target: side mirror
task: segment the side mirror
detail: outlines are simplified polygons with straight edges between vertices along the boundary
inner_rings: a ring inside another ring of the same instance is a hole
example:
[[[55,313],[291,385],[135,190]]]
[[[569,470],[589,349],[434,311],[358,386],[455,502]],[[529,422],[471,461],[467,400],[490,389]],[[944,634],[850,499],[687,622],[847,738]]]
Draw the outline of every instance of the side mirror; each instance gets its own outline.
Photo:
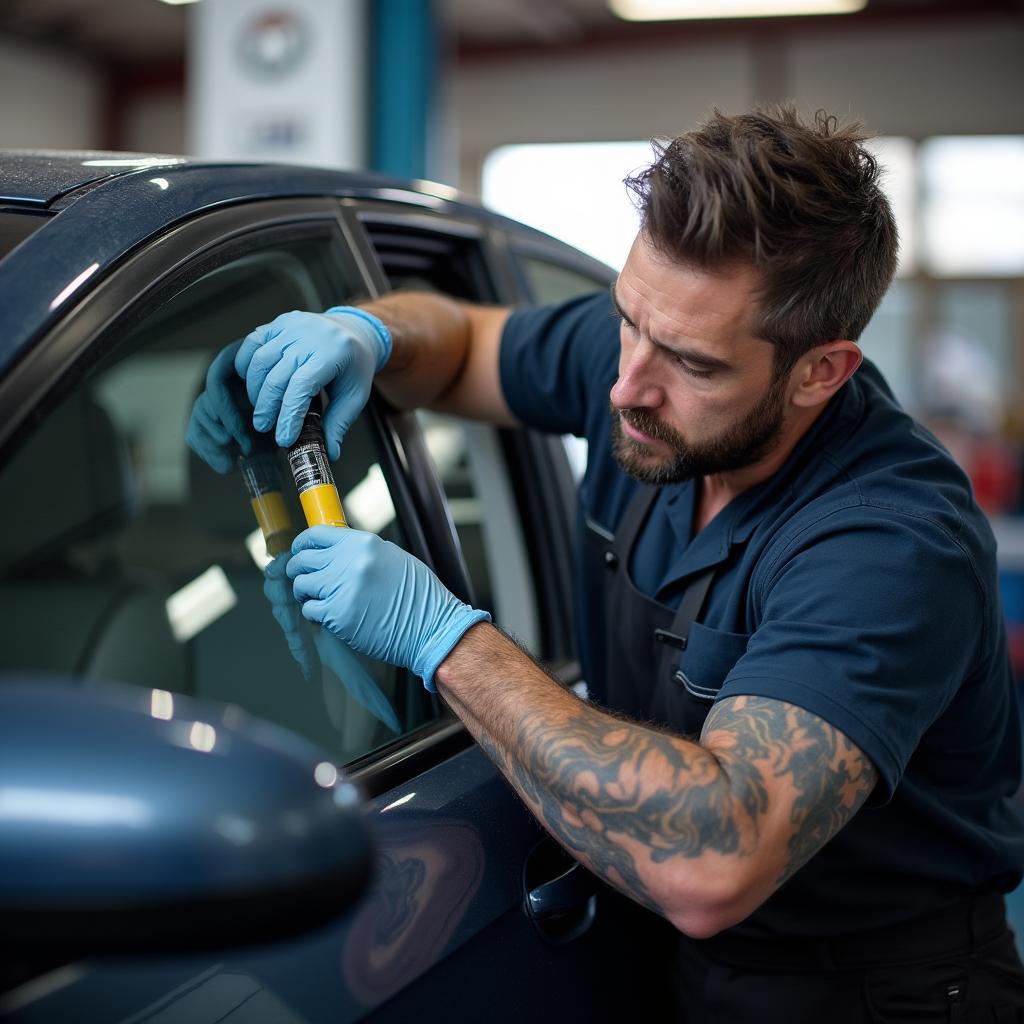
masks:
[[[283,938],[322,925],[351,905],[367,886],[373,852],[356,790],[314,746],[286,730],[252,719],[239,709],[209,704],[164,691],[92,684],[62,678],[0,675],[0,947],[24,957],[78,955],[102,952],[173,952]]]

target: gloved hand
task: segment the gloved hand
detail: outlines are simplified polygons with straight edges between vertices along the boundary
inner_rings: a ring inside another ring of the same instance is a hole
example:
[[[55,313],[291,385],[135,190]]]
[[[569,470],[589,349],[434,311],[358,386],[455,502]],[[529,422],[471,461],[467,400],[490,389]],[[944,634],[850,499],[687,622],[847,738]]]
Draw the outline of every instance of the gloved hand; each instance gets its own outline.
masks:
[[[235,370],[245,379],[248,396],[254,407],[253,423],[258,431],[267,432],[276,424],[275,439],[281,447],[295,442],[312,398],[324,387],[329,399],[322,421],[330,459],[339,458],[341,439],[367,402],[374,374],[384,366],[391,354],[392,338],[383,323],[371,314],[353,307],[333,307],[324,313],[290,312],[277,317],[272,323],[257,328],[245,338],[235,358]]]
[[[311,682],[320,677],[320,663],[332,673],[323,677],[325,688],[341,686],[358,703],[397,734],[401,732],[401,726],[394,710],[376,683],[345,644],[327,630],[317,627],[312,641],[293,592],[292,585],[285,572],[288,555],[280,554],[265,569],[264,593],[270,603],[273,615],[281,628],[292,656],[299,666],[305,679]]]
[[[235,356],[243,343],[240,339],[221,350],[211,364],[206,375],[206,387],[193,404],[185,439],[190,448],[218,473],[226,474],[235,468],[235,458],[239,450],[249,456],[253,450],[252,428],[248,424],[248,413],[241,408],[245,399],[234,369]]]
[[[437,668],[471,625],[491,618],[487,612],[471,608],[452,595],[422,562],[395,545],[369,533],[347,528],[316,526],[300,533],[292,545],[293,556],[285,567],[305,618],[321,624],[361,654],[407,668],[421,677],[428,691],[435,692],[434,676]]]

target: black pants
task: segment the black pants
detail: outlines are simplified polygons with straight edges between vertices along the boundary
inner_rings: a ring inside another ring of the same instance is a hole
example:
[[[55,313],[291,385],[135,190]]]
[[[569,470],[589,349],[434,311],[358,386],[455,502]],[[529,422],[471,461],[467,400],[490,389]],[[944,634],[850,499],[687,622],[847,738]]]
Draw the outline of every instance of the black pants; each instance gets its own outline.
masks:
[[[681,938],[671,971],[673,1007],[668,1019],[686,1024],[873,1024],[947,1024],[1024,1024],[1024,968],[1016,951],[1013,934],[1006,925],[1002,897],[990,896],[965,908],[963,914],[922,920],[907,928],[831,941],[744,943],[725,938],[703,942]]]

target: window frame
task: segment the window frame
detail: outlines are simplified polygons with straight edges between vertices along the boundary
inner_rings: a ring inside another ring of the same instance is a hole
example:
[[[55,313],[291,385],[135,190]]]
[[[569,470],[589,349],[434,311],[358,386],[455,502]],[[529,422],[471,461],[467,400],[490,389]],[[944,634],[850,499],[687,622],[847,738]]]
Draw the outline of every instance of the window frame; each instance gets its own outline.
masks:
[[[575,486],[560,439],[523,428],[494,428],[516,500],[516,509],[528,541],[526,547],[536,604],[541,650],[547,664],[563,682],[573,684],[581,679],[574,634],[572,548],[575,513]],[[345,204],[351,231],[363,234],[369,276],[373,279],[373,297],[390,291],[390,284],[367,227],[381,224],[397,233],[431,234],[476,245],[482,271],[479,301],[518,307],[531,299],[527,280],[517,267],[514,254],[522,250],[585,273],[606,275],[611,272],[603,264],[543,235],[539,237],[509,220],[483,212],[478,219],[440,214],[394,204],[351,200]],[[431,461],[431,485],[446,508],[446,532],[459,551],[459,562],[466,567],[443,488]]]

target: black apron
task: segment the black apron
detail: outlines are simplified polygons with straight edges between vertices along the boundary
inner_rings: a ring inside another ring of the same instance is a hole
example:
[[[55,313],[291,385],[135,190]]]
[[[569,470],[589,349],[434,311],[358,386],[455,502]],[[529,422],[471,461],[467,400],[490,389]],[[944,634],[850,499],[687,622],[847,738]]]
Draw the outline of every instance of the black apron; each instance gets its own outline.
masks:
[[[960,907],[897,929],[819,941],[736,941],[728,931],[703,942],[686,938],[651,913],[636,917],[630,927],[631,992],[646,1012],[668,1011],[668,1019],[696,1024],[723,1024],[734,1021],[853,1024],[903,1019],[909,1011],[920,1021],[969,1021],[977,1019],[1024,1022],[1024,975],[1006,924],[1003,897],[985,893]],[[681,582],[685,588],[676,610],[638,591],[629,574],[630,557],[659,491],[645,485],[630,500],[615,535],[588,521],[583,580],[590,587],[603,583],[604,662],[589,669],[598,681],[594,700],[638,720],[664,726],[681,735],[697,739],[726,676],[745,651],[749,636],[709,628],[699,622],[710,587],[724,561],[700,570]]]
[[[633,497],[614,536],[590,526],[587,558],[600,563],[601,570],[591,568],[588,578],[603,574],[605,643],[601,691],[595,695],[598,701],[640,720],[658,723],[686,736],[698,736],[725,677],[746,649],[747,636],[706,628],[698,621],[719,564],[708,567],[685,579],[685,589],[677,609],[673,609],[640,592],[627,571],[634,546],[659,492],[655,487],[641,487]]]

